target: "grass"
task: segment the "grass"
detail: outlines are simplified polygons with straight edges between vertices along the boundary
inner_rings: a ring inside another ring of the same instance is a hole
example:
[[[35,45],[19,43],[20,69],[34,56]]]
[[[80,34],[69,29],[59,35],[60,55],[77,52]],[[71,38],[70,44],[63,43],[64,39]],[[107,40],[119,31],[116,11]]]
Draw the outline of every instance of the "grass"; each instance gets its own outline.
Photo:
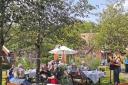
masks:
[[[6,71],[3,71],[2,74],[2,85],[6,85],[7,74]]]
[[[106,74],[105,78],[101,78],[101,85],[113,85],[113,72],[111,70],[111,78],[112,84],[110,84],[110,70],[108,68],[105,72]],[[123,83],[128,83],[128,74],[124,73],[121,72],[120,75],[120,82]]]

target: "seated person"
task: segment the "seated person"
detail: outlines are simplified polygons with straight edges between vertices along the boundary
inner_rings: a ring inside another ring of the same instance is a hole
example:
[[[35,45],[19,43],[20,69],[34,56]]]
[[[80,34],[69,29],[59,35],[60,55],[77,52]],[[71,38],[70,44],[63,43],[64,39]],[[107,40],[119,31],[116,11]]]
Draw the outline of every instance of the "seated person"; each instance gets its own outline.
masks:
[[[15,66],[13,64],[12,67],[9,69],[7,73],[8,79],[9,80],[14,77],[13,72]]]
[[[78,74],[79,70],[75,64],[74,62],[68,69],[68,73],[71,74],[69,73],[74,74]]]
[[[58,81],[54,73],[54,69],[53,65],[49,66],[49,68],[48,70],[48,66],[45,64],[41,66],[40,75],[40,80],[46,83],[54,84],[58,84]]]
[[[56,64],[54,64],[54,72],[53,70],[54,74],[59,81],[63,75],[64,71],[64,69],[60,66],[59,66]]]
[[[59,84],[58,79],[58,74],[57,70],[58,72],[58,68],[57,64],[54,64],[50,67],[52,68],[49,68],[50,73],[51,73],[48,77],[48,83],[55,84]]]
[[[72,66],[72,65],[67,65],[67,68],[66,69],[69,74]]]
[[[24,72],[19,72],[18,68],[14,68],[13,75],[14,73],[14,77],[10,79],[10,83],[18,84],[27,85],[32,85],[24,78],[23,74],[24,76]]]
[[[42,81],[47,80],[47,77],[51,76],[51,73],[48,69],[47,65],[45,64],[41,66],[40,73],[40,77]]]
[[[85,71],[89,70],[89,68],[85,62],[83,60],[82,63],[80,67],[80,70]]]

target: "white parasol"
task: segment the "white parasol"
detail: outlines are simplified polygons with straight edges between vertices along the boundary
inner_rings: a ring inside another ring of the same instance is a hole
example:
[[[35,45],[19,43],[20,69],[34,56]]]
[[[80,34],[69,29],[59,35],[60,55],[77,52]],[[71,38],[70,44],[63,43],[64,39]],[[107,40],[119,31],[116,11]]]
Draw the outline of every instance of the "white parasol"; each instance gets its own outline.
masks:
[[[67,54],[76,54],[78,52],[76,51],[71,49],[65,46],[61,46],[59,47],[54,49],[48,52],[54,54],[55,53],[60,54],[64,54],[62,53]]]
[[[48,52],[53,54],[57,53],[55,54],[61,54],[62,56],[62,62],[65,63],[66,61],[66,55],[71,54],[76,54],[78,52],[76,51],[71,49],[65,46],[60,46]]]
[[[59,48],[55,48],[52,50],[48,52],[52,54],[59,52],[57,51],[61,50]]]

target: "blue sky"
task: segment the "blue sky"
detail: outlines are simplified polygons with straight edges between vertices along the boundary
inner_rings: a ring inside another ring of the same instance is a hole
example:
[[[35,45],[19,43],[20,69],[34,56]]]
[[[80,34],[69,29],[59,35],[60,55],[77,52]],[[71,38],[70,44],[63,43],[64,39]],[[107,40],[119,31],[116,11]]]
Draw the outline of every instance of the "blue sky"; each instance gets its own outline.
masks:
[[[106,8],[108,4],[110,4],[116,0],[89,0],[89,1],[92,5],[96,6],[96,10],[93,10],[92,13],[98,13],[98,14],[103,12],[103,8],[104,10]],[[86,18],[83,20],[87,21],[91,21],[97,23],[98,21],[96,20],[99,20],[99,16],[90,15],[89,14],[90,18]],[[123,3],[124,9],[124,10],[128,12],[128,0],[125,0],[124,5]],[[110,1],[111,1],[111,2],[110,3]]]
[[[108,0],[89,0],[89,1],[92,5],[96,6],[96,9],[91,12],[94,13],[98,13],[98,14],[102,12],[103,10],[104,9],[105,9],[108,3]],[[92,22],[97,22],[98,19],[99,21],[99,16],[91,15],[88,16],[90,17],[85,19],[85,20],[94,21]]]

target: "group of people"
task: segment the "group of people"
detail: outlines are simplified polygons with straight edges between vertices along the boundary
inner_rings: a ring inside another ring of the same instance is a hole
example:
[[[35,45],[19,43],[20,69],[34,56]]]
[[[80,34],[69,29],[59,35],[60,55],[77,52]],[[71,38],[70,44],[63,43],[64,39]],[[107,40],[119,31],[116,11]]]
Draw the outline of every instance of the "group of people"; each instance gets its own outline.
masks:
[[[89,70],[89,68],[84,61],[82,61],[80,67],[76,67],[78,66],[74,63],[70,64],[71,65],[66,65],[66,66],[62,63],[60,62],[62,61],[55,61],[53,60],[51,61],[46,64],[41,64],[40,70],[39,75],[40,73],[40,80],[43,82],[53,84],[59,84],[59,81],[63,75],[65,71],[68,73],[78,73],[78,75],[80,70],[83,71],[81,70],[85,71]],[[8,74],[8,79],[10,83],[25,85],[31,85],[31,82],[28,81],[25,76],[25,70],[22,64],[19,64],[16,68],[13,64],[12,66],[13,67],[9,69]],[[119,74],[121,71],[121,65],[123,62],[123,60],[121,56],[122,56],[120,52],[118,51],[113,52],[115,53],[110,53],[108,56],[108,61],[110,66],[110,70],[113,70],[114,78],[113,76],[114,80],[114,85],[118,85],[120,82],[119,78]],[[128,63],[128,60],[127,62],[125,58],[125,63]],[[125,70],[128,71],[127,69]],[[127,56],[126,58],[128,58]],[[125,66],[127,67],[127,65]]]
[[[40,70],[40,77],[41,81],[46,82],[44,83],[55,84],[59,84],[60,82],[59,81],[61,78],[65,69],[61,67],[64,67],[64,64],[59,61],[55,61],[51,60],[53,61],[48,62],[48,64],[42,64]]]
[[[60,81],[62,74],[63,76],[63,70],[65,69],[62,69],[62,65],[64,64],[58,61],[51,61],[49,62],[47,63],[49,64],[41,64],[40,68],[39,77],[40,81],[47,84],[59,84],[59,79]],[[17,67],[13,65],[12,66],[8,71],[8,82],[11,83],[23,85],[31,85],[31,82],[26,78],[29,76],[26,76],[24,66],[21,64],[20,63]],[[36,79],[36,76],[35,77]]]
[[[30,85],[32,84],[28,81],[27,80],[25,77],[25,70],[22,64],[19,64],[18,67],[15,67],[13,64],[12,66],[8,71],[8,82],[10,83],[22,85]]]
[[[40,76],[41,81],[48,83],[55,84],[59,84],[60,83],[59,80],[63,77],[61,76],[65,76],[71,73],[74,73],[79,75],[79,71],[81,70],[82,72],[82,70],[86,71],[90,69],[89,68],[85,63],[83,60],[80,66],[81,67],[76,67],[78,66],[74,63],[70,64],[71,65],[66,65],[62,63],[59,61],[51,61],[49,62],[47,63],[49,64],[43,64],[41,65]]]
[[[80,67],[78,67],[75,63],[71,63],[73,64],[67,66],[67,71],[69,74],[72,73],[78,73],[79,75],[79,71],[85,71],[89,70],[89,68],[87,64],[83,61],[82,60]]]

